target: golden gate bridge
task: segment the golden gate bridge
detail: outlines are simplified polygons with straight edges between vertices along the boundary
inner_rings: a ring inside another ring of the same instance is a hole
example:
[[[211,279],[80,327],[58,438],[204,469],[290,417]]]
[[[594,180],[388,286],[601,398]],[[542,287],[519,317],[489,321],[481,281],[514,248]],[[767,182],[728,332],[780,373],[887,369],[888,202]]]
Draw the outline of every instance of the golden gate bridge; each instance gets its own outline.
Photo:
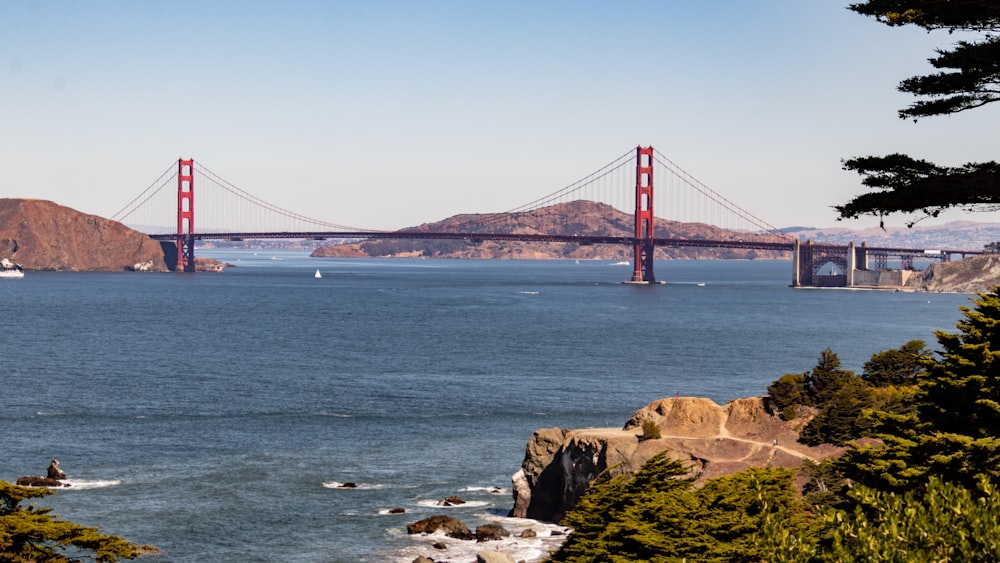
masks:
[[[704,184],[654,148],[638,146],[582,178],[551,193],[503,212],[462,216],[462,220],[433,230],[425,226],[390,231],[353,227],[307,217],[268,202],[240,188],[193,159],[180,159],[112,218],[148,234],[156,240],[177,244],[176,271],[195,271],[195,241],[272,239],[357,240],[370,239],[550,242],[584,245],[604,244],[630,247],[634,272],[626,283],[646,284],[657,283],[654,271],[654,254],[657,247],[767,250],[793,254],[793,286],[815,285],[818,268],[831,262],[845,272],[866,268],[873,257],[877,268],[885,269],[888,257],[899,257],[906,269],[917,255],[949,261],[951,254],[976,254],[980,251],[942,250],[931,254],[926,249],[842,246],[829,244],[803,244]],[[561,233],[530,232],[515,221],[518,216],[575,201],[596,201],[631,216],[631,223],[614,232],[593,232],[584,225],[564,225]],[[672,223],[697,223],[720,228],[718,238],[656,236],[656,224],[665,220]],[[197,208],[195,202],[195,183],[198,187]],[[176,228],[167,226],[176,218]]]

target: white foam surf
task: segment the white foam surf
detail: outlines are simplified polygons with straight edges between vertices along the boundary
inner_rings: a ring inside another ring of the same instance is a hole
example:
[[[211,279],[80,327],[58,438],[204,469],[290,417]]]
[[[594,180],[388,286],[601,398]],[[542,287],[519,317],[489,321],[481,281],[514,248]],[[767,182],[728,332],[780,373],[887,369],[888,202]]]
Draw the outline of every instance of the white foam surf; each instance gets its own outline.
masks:
[[[478,508],[491,505],[490,503],[485,501],[467,501],[460,503],[450,503],[443,499],[429,499],[416,502],[418,506],[428,508]]]
[[[111,480],[97,480],[75,479],[66,479],[61,482],[68,484],[68,486],[58,490],[81,490],[110,487],[120,485],[122,481],[117,479]]]
[[[414,544],[398,552],[393,560],[399,563],[409,563],[421,555],[437,560],[452,561],[474,561],[478,553],[484,551],[504,551],[510,554],[514,561],[524,561],[528,563],[536,563],[542,561],[565,541],[570,529],[557,525],[534,520],[499,517],[487,514],[476,515],[485,521],[499,523],[512,534],[500,540],[480,543],[473,540],[459,540],[447,537],[443,533],[407,536]],[[405,536],[405,530],[393,529],[388,531],[390,535]],[[521,537],[529,529],[535,533],[535,537]],[[440,550],[436,545],[445,547]]]
[[[332,481],[328,482],[323,482],[322,486],[326,488],[345,490],[370,490],[383,489],[388,487],[388,485],[376,483],[359,483],[343,482]]]

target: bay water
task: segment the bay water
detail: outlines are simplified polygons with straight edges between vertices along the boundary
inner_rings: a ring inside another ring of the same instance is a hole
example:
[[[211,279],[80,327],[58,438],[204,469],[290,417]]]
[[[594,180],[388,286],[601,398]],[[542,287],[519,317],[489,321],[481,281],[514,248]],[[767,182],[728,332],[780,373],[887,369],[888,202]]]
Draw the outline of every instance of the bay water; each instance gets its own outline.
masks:
[[[60,273],[30,272],[21,280],[0,280],[0,298],[6,327],[0,340],[0,480],[44,473],[51,458],[58,458],[74,486],[38,502],[65,518],[162,549],[157,561],[298,561],[305,562],[412,561],[418,554],[455,561],[473,561],[476,550],[495,546],[452,541],[444,554],[430,545],[441,538],[408,537],[405,524],[436,514],[451,514],[471,527],[496,520],[513,530],[534,527],[542,538],[505,540],[502,546],[519,559],[536,560],[552,547],[552,525],[504,518],[512,505],[510,478],[518,469],[533,430],[549,427],[621,426],[634,411],[654,400],[679,394],[725,401],[765,394],[767,385],[784,374],[808,371],[827,346],[857,373],[872,354],[920,338],[935,350],[934,330],[953,331],[970,295],[869,291],[790,289],[790,261],[658,261],[659,286],[624,285],[632,266],[605,261],[525,261],[314,259],[299,251],[202,251],[237,266],[219,274]],[[468,502],[454,507],[439,506],[439,501],[455,494]]]

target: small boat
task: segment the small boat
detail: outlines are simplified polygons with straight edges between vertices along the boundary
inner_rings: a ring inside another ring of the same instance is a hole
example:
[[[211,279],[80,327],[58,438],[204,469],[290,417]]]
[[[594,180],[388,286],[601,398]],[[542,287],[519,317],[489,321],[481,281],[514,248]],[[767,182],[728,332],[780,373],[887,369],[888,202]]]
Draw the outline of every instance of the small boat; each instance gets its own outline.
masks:
[[[703,282],[698,282],[697,285],[699,287],[704,287],[706,284]]]
[[[314,275],[314,277],[318,279],[323,277],[322,276],[321,273],[319,269],[317,269]]]
[[[22,266],[5,258],[0,261],[0,278],[23,278],[24,274]]]

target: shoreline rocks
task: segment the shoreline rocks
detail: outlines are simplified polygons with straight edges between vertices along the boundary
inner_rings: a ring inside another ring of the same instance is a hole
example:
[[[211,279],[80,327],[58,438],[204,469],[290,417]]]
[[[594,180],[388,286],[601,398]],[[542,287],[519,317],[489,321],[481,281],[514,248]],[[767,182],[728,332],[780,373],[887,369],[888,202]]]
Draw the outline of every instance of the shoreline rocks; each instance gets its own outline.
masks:
[[[66,476],[65,472],[61,469],[60,462],[53,458],[50,463],[47,469],[46,476],[23,476],[17,479],[15,484],[19,486],[32,487],[60,488],[65,487],[71,487],[69,483],[65,482]]]

